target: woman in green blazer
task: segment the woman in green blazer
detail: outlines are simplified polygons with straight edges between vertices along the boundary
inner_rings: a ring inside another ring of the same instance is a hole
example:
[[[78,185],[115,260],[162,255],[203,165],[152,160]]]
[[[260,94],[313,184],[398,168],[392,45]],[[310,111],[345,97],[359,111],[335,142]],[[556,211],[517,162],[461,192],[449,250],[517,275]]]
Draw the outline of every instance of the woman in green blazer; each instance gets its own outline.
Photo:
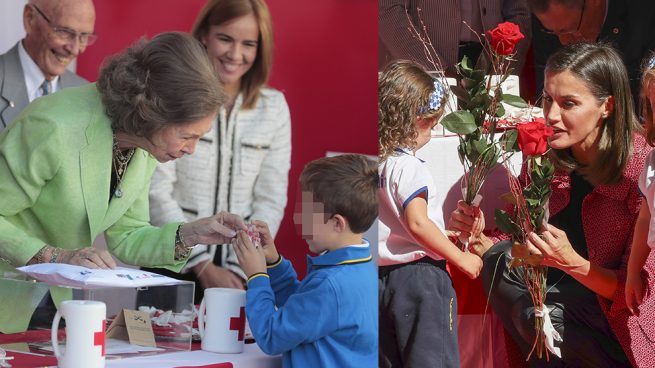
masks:
[[[0,136],[0,272],[4,274],[24,265],[45,262],[74,264],[92,268],[111,268],[115,266],[114,256],[126,264],[163,267],[179,272],[195,244],[224,243],[246,225],[238,216],[225,213],[184,224],[174,223],[155,228],[149,224],[148,197],[150,178],[157,161],[164,162],[192,153],[199,138],[208,132],[224,97],[222,89],[216,82],[214,69],[201,44],[190,36],[180,33],[163,33],[147,42],[141,41],[107,63],[101,71],[98,83],[69,89],[38,99],[28,106]],[[28,288],[0,287],[0,331],[5,333],[25,330],[39,297]],[[109,252],[91,247],[96,236],[104,232]]]

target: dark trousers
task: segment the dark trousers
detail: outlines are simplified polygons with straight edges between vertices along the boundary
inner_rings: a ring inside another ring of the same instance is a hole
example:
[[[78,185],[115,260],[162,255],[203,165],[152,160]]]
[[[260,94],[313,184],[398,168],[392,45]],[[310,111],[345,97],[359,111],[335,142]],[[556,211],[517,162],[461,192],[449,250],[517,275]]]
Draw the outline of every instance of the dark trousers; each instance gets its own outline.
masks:
[[[457,303],[452,281],[445,268],[446,262],[433,260],[427,257],[421,260],[406,264],[380,267],[379,272],[379,368],[398,367],[459,367],[459,354],[457,338]]]
[[[550,319],[563,340],[554,344],[561,349],[561,360],[549,352],[550,361],[546,362],[545,357],[539,360],[533,354],[530,360],[530,366],[538,367],[630,367],[629,362],[599,305],[596,294],[579,283],[569,281],[559,283],[549,281],[545,303],[550,311]],[[508,264],[510,257],[511,241],[504,241],[493,246],[483,257],[482,279],[485,292],[489,297],[491,306],[502,321],[505,328],[526,357],[532,348],[535,339],[534,322],[534,306],[517,267],[509,271]]]

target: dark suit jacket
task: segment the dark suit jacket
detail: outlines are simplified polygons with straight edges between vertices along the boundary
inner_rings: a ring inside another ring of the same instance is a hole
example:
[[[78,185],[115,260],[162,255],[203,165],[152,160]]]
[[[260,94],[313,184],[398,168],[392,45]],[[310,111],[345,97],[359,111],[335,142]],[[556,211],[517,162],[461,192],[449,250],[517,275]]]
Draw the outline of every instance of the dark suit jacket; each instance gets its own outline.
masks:
[[[655,50],[655,0],[608,0],[608,10],[606,19],[601,31],[598,41],[610,43],[619,51],[626,65],[630,80],[633,95],[637,101],[640,88],[641,69],[640,67],[643,59],[648,56],[651,51]],[[543,32],[546,30],[536,17],[533,17],[533,43],[537,89],[537,94],[541,94],[543,87],[545,65],[548,57],[558,49],[561,45],[557,37]]]
[[[20,62],[18,50],[18,44],[4,54],[0,55],[0,132],[10,124],[14,119],[29,103],[23,70]],[[60,81],[62,88],[78,86],[88,83],[88,81],[73,73],[67,70],[64,74],[60,76]]]
[[[425,56],[422,44],[413,37],[409,29],[408,15],[415,27],[419,30],[421,18],[427,29],[427,33],[441,61],[442,66],[451,76],[455,74],[454,66],[457,62],[461,22],[461,0],[379,0],[379,48],[378,63],[380,69],[393,60],[405,59],[414,61],[429,69],[433,69]],[[484,30],[489,30],[506,21],[510,21],[518,25],[525,37],[517,46],[516,53],[516,61],[513,65],[515,71],[511,74],[519,74],[524,62],[531,37],[530,14],[525,0],[479,0],[479,10]],[[419,8],[421,12],[419,17]]]

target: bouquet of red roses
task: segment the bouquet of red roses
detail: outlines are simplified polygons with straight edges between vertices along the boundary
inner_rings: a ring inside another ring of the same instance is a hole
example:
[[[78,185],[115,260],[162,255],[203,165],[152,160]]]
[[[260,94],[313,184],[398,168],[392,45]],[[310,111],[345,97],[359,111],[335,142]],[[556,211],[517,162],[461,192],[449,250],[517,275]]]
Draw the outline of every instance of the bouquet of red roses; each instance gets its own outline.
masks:
[[[466,57],[456,66],[460,79],[460,84],[452,88],[453,93],[457,96],[460,109],[444,117],[441,123],[449,131],[459,134],[460,140],[458,153],[465,170],[462,186],[464,200],[469,204],[477,205],[476,198],[487,175],[498,163],[503,146],[510,144],[506,136],[496,137],[498,120],[506,114],[502,102],[521,108],[527,107],[526,102],[517,96],[503,93],[501,85],[510,74],[510,63],[516,43],[524,38],[516,24],[506,21],[486,33],[486,38],[482,41],[483,51],[475,67],[471,66],[470,60]],[[500,79],[495,82],[487,75],[499,75]]]
[[[526,178],[527,186],[522,187],[517,178],[508,170],[513,209],[511,213],[496,208],[495,215],[496,224],[501,231],[511,235],[513,242],[511,267],[519,267],[522,274],[535,308],[535,326],[536,338],[528,359],[534,351],[540,359],[545,351],[548,359],[548,350],[559,356],[559,349],[554,347],[553,340],[562,340],[552,327],[545,304],[546,290],[546,267],[541,265],[541,257],[530,254],[525,245],[527,234],[534,231],[539,231],[548,220],[548,202],[551,192],[550,186],[553,178],[554,166],[546,155],[548,148],[547,138],[553,134],[552,127],[546,126],[543,118],[529,122],[518,124],[516,129],[517,139],[517,146],[509,149],[520,149],[525,160],[524,165],[527,169],[524,174]]]

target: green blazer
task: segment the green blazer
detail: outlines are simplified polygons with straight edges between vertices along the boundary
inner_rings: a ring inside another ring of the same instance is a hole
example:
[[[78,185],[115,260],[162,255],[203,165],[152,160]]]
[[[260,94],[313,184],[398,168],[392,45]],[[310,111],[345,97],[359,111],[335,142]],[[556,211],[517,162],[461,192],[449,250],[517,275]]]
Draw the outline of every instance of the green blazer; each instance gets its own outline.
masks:
[[[109,251],[124,263],[141,266],[162,267],[178,272],[185,262],[174,260],[174,237],[178,223],[168,224],[160,228],[149,225],[148,193],[151,176],[157,161],[145,151],[137,149],[126,170],[121,186],[124,195],[120,198],[109,197],[112,165],[112,128],[94,83],[84,86],[67,89],[38,99],[28,106],[0,136],[0,262],[0,273],[11,272],[16,267],[23,266],[46,244],[67,249],[91,246],[97,235],[104,231]],[[5,333],[25,330],[36,305],[24,305],[20,302],[38,298],[23,287],[4,287],[0,283],[0,331]],[[28,319],[16,317],[26,315],[26,310],[30,311]]]

